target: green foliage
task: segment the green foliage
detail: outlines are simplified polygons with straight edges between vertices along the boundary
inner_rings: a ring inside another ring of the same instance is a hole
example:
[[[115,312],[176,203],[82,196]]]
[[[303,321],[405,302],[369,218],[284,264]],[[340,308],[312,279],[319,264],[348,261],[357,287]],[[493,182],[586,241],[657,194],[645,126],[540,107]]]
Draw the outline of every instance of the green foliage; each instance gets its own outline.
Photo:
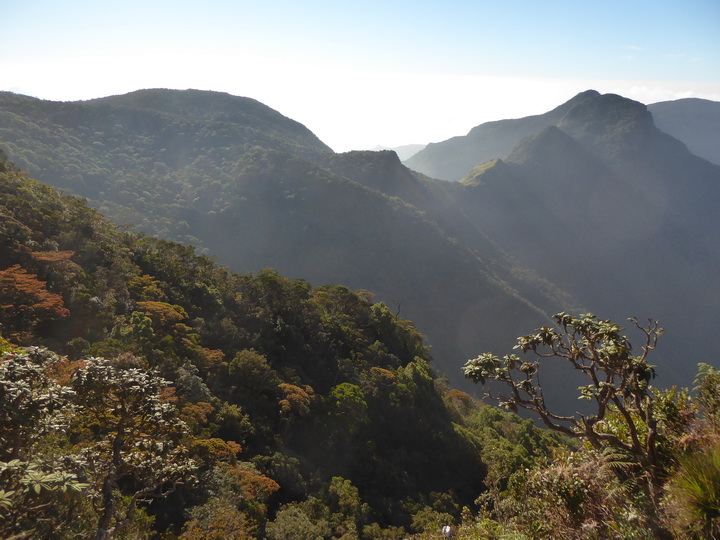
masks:
[[[48,290],[61,297],[70,314],[61,319],[40,313],[37,324],[28,328],[25,338],[70,353],[72,359],[37,360],[41,377],[3,413],[8,428],[0,433],[7,462],[17,459],[32,464],[45,474],[63,470],[84,487],[82,501],[52,504],[56,524],[62,524],[61,513],[79,512],[83,517],[58,528],[78,526],[88,535],[131,535],[150,522],[156,531],[172,530],[190,537],[259,534],[280,508],[301,504],[309,516],[323,516],[335,534],[397,537],[419,509],[433,504],[431,493],[448,493],[451,498],[470,505],[481,487],[484,471],[475,440],[453,426],[454,412],[432,370],[427,347],[416,327],[365,292],[332,285],[318,287],[266,270],[254,275],[235,275],[185,246],[117,231],[82,202],[46,189],[43,185],[14,172],[4,174],[0,183],[3,211],[12,217],[0,226],[0,256],[44,280]],[[10,381],[20,369],[30,381],[36,363],[2,363]],[[219,488],[214,498],[190,481],[196,474]],[[20,493],[15,481],[1,486],[5,507]],[[241,454],[256,470],[237,467]],[[61,402],[43,401],[43,395],[59,397],[64,396]],[[4,391],[17,387],[3,379]],[[47,208],[40,217],[35,208]]]
[[[82,365],[68,363],[65,359],[39,349],[19,350],[4,354],[0,362],[1,402],[8,407],[3,414],[3,459],[0,463],[0,488],[3,494],[0,530],[9,535],[21,533],[46,537],[50,530],[55,537],[78,534],[103,538],[113,535],[120,537],[147,523],[147,515],[138,506],[167,493],[180,482],[190,479],[194,465],[173,437],[183,428],[175,419],[175,409],[171,404],[162,402],[160,392],[165,382],[153,375],[135,368],[119,369],[100,359],[89,359]]]
[[[678,537],[699,538],[714,538],[720,535],[720,444],[715,440],[706,446],[680,457],[677,470],[671,478],[666,487],[666,499],[664,503],[672,518],[671,522],[675,533]]]
[[[2,353],[0,361],[0,460],[7,461],[23,458],[25,453],[34,447],[44,436],[63,425],[65,418],[65,410],[72,395],[73,391],[58,384],[49,377],[48,373],[53,362],[60,361],[54,356],[48,361],[41,349],[32,349],[28,352],[20,350]]]
[[[22,531],[42,536],[54,530],[61,533],[71,527],[74,513],[78,511],[88,486],[78,478],[77,469],[72,463],[55,454],[57,450],[54,435],[65,430],[72,411],[71,403],[72,391],[56,383],[50,375],[59,359],[38,349],[27,351],[17,349],[4,353],[0,359],[0,444],[2,452],[0,462],[0,532],[5,538]]]
[[[196,492],[201,498],[201,504],[196,505],[190,512],[190,518],[185,524],[182,538],[228,538],[252,538],[256,538],[264,525],[267,511],[266,503],[273,493],[279,489],[279,485],[271,479],[263,475],[250,463],[221,463],[210,469],[203,474]]]
[[[159,497],[166,497],[182,483],[189,481],[192,477],[195,467],[181,441],[186,432],[186,426],[178,417],[177,408],[162,395],[169,383],[151,372],[135,368],[119,368],[103,359],[91,358],[73,375],[72,386],[79,399],[79,411],[72,424],[88,468],[98,472],[94,479],[98,505],[102,510],[98,524],[98,537],[109,537],[132,522],[138,504]],[[118,512],[118,492],[121,482],[126,483],[131,479],[137,488],[129,490],[127,506],[122,512]]]
[[[304,512],[300,506],[295,504],[282,507],[273,522],[268,525],[266,532],[268,538],[274,540],[316,540],[319,538],[324,538],[330,536],[330,525],[324,520],[312,519]]]
[[[713,367],[704,363],[700,363],[697,377],[695,381],[696,386],[695,390],[697,394],[696,398],[697,402],[706,421],[711,430],[717,433],[720,429],[720,371]]]
[[[542,419],[557,426],[562,421],[576,430],[557,429],[585,442],[572,453],[557,447],[540,459],[525,461],[501,483],[478,498],[480,509],[474,526],[495,527],[496,536],[519,532],[534,537],[706,538],[717,534],[717,436],[714,413],[720,387],[713,367],[700,364],[695,401],[686,389],[655,390],[647,384],[653,369],[646,362],[647,353],[654,348],[661,329],[652,323],[640,329],[646,338],[640,357],[633,356],[628,342],[616,325],[587,316],[575,318],[562,314],[555,317],[562,331],[545,328],[519,339],[518,349],[537,355],[536,361],[522,362],[516,355],[508,355],[502,360],[488,354],[468,363],[468,374],[479,381],[492,379],[506,385],[511,393],[504,401],[538,412]],[[563,358],[575,369],[589,376],[593,384],[581,388],[581,395],[590,397],[598,412],[597,416],[563,417],[546,409],[535,376],[545,358]],[[488,474],[488,481],[504,475],[491,465]],[[508,452],[507,440],[503,440],[504,450]],[[532,454],[538,457],[540,446]]]
[[[354,431],[361,428],[361,426],[369,421],[368,412],[368,407],[362,390],[356,385],[348,383],[342,383],[334,388],[330,391],[328,404],[331,416],[338,419],[339,423]]]

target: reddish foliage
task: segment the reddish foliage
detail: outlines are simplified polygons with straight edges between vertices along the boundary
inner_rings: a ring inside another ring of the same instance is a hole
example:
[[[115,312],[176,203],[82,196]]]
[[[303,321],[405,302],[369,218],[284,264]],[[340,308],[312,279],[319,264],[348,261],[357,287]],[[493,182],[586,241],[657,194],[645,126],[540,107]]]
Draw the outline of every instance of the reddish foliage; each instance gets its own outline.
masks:
[[[14,265],[0,272],[0,320],[5,324],[16,327],[21,327],[25,324],[31,325],[42,319],[60,319],[69,315],[69,310],[65,307],[61,296],[47,290],[45,282],[38,279],[36,275],[28,272],[19,265]]]
[[[247,499],[265,501],[274,493],[280,489],[279,484],[272,479],[264,475],[248,470],[243,469],[239,467],[233,467],[228,471],[238,478],[244,494]]]
[[[138,301],[137,306],[140,310],[144,311],[153,321],[155,327],[162,330],[167,329],[187,318],[187,314],[181,311],[182,307],[174,306],[164,302],[150,301]]]

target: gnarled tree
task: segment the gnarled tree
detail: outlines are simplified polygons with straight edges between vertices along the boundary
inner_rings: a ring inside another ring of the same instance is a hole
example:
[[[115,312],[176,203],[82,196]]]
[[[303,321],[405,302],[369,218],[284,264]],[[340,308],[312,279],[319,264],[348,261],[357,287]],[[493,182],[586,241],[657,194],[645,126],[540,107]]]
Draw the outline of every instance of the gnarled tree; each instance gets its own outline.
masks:
[[[75,429],[80,434],[83,430],[94,435],[83,446],[82,454],[90,469],[99,472],[93,477],[96,509],[99,515],[95,540],[104,540],[120,533],[132,520],[137,506],[168,495],[180,485],[193,477],[195,466],[182,442],[187,426],[178,418],[177,409],[164,392],[170,383],[154,373],[135,368],[120,368],[101,358],[90,358],[84,361],[86,365],[73,375],[72,388],[80,399]],[[124,509],[119,504],[123,495],[127,495]]]
[[[589,314],[574,317],[564,313],[553,316],[559,328],[542,327],[532,334],[518,338],[517,348],[532,358],[523,360],[514,353],[499,358],[489,352],[467,362],[463,368],[466,377],[481,385],[494,380],[506,389],[506,393],[495,397],[489,387],[486,395],[500,401],[500,404],[516,412],[521,408],[536,413],[547,427],[571,437],[585,440],[597,449],[613,447],[632,455],[647,475],[648,494],[654,501],[659,483],[658,424],[653,407],[654,397],[650,381],[655,375],[653,367],[647,361],[648,354],[654,349],[662,330],[656,321],[648,320],[647,326],[642,326],[634,319],[630,319],[643,336],[644,342],[639,355],[633,355],[630,342],[618,325]],[[577,413],[571,416],[557,414],[548,409],[539,376],[543,361],[550,358],[563,359],[575,370],[585,376],[590,384],[579,387],[580,397],[594,403],[591,414]]]

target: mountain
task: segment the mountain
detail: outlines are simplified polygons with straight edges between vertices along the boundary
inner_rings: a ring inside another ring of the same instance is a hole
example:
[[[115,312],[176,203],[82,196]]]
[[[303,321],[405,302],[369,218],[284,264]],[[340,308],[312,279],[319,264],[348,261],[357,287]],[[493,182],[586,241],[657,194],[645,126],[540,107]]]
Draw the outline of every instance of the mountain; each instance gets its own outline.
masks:
[[[475,225],[520,262],[555,284],[560,282],[565,290],[597,313],[618,321],[630,316],[657,318],[668,329],[655,358],[670,380],[690,384],[688,373],[694,370],[686,364],[712,360],[717,349],[713,336],[713,319],[720,314],[720,289],[716,269],[720,263],[720,247],[714,239],[720,230],[720,220],[714,208],[720,198],[720,168],[690,153],[684,144],[656,128],[645,105],[614,95],[584,93],[572,100],[560,121],[520,140],[504,157],[475,168],[461,181],[462,193],[457,199],[465,215],[472,216]]]
[[[516,402],[546,413],[543,419],[565,435],[539,430],[532,422],[478,401],[439,380],[417,328],[366,293],[337,285],[316,286],[266,270],[254,275],[234,274],[186,246],[116,228],[80,198],[63,195],[21,172],[0,152],[0,429],[0,458],[7,473],[0,476],[2,538],[220,538],[356,538],[366,540],[437,536],[441,524],[452,523],[451,536],[476,538],[479,530],[510,536],[586,537],[588,529],[601,536],[669,538],[717,531],[715,510],[700,511],[696,487],[718,468],[715,461],[720,372],[709,365],[700,366],[694,400],[682,391],[655,392],[639,384],[649,372],[644,355],[627,368],[627,343],[614,326],[590,317],[556,316],[560,331],[542,329],[521,344],[559,344],[555,359],[579,362],[613,391],[596,396],[599,415],[611,401],[623,415],[564,418],[546,411],[546,393],[536,394],[535,363],[484,355],[471,363],[473,376],[513,386]],[[526,143],[514,164],[553,149],[572,150],[575,143],[553,127]],[[474,172],[464,185],[472,189],[492,182],[516,166],[498,161]],[[508,378],[504,367],[511,364],[528,377]],[[651,344],[657,328],[646,327]],[[556,380],[542,377],[547,390]],[[564,376],[559,387],[573,384]]]
[[[404,162],[408,167],[432,177],[450,181],[459,181],[474,167],[497,158],[502,158],[510,152],[520,139],[534,134],[549,126],[555,125],[574,105],[599,94],[591,90],[580,94],[566,103],[544,114],[517,119],[488,122],[475,127],[465,136],[457,136],[442,142],[428,144],[424,149]]]
[[[409,144],[396,147],[390,147],[378,146],[373,149],[373,151],[377,151],[390,150],[395,152],[402,161],[404,161],[408,159],[418,152],[423,149],[428,145],[424,144]]]
[[[432,143],[405,161],[407,167],[433,177],[451,181],[459,181],[474,167],[497,158],[504,158],[522,138],[536,134],[546,127],[557,126],[564,118],[567,126],[566,114],[572,110],[578,111],[577,105],[591,103],[601,96],[593,89],[579,94],[567,102],[544,114],[516,119],[488,122],[475,127],[465,136],[459,136],[437,143]],[[685,143],[693,153],[716,164],[720,161],[720,103],[701,99],[683,99],[675,101],[657,103],[646,107],[652,114],[656,127]]]
[[[0,95],[0,144],[19,166],[52,185],[85,197],[114,222],[133,225],[149,234],[193,245],[239,272],[257,272],[268,267],[315,284],[336,283],[370,291],[404,317],[411,318],[427,336],[439,370],[447,374],[454,383],[472,388],[461,376],[460,366],[478,351],[511,343],[517,335],[544,322],[546,312],[562,309],[563,292],[518,266],[457,211],[447,185],[406,169],[393,151],[334,154],[302,126],[251,100],[208,92],[151,90],[85,102],[56,104],[9,94]]]
[[[398,313],[415,310],[445,349],[510,352],[506,332],[527,333],[543,315],[538,306],[580,301],[619,322],[629,313],[659,317],[668,330],[648,359],[659,367],[660,387],[692,381],[698,361],[713,362],[718,302],[719,167],[690,153],[684,144],[656,128],[646,107],[618,96],[584,92],[556,123],[520,139],[506,155],[475,167],[459,182],[441,182],[405,168],[394,152],[329,153],[303,129],[272,114],[275,135],[235,126],[225,139],[238,153],[214,152],[194,132],[185,139],[190,167],[180,153],[151,151],[176,124],[204,129],[202,112],[179,113],[180,93],[161,98],[148,109],[128,108],[132,126],[109,97],[129,169],[108,170],[108,154],[69,121],[64,128],[47,120],[45,105],[33,101],[33,116],[16,111],[4,117],[22,125],[29,136],[9,130],[29,164],[66,175],[63,166],[33,151],[33,139],[48,152],[66,144],[74,187],[97,191],[95,202],[119,213],[147,217],[146,227],[171,227],[240,267],[265,261],[303,273],[326,273],[375,284],[391,296],[387,304],[341,285],[315,285],[268,270],[238,275],[188,246],[118,228],[80,199],[33,180],[0,155],[0,380],[12,403],[1,415],[0,456],[10,474],[2,475],[2,537],[104,537],[118,533],[134,536],[400,538],[410,534],[435,535],[440,523],[460,523],[458,537],[492,529],[499,534],[618,535],[665,537],[715,528],[715,512],[693,513],[699,504],[681,484],[701,481],[714,466],[718,370],[701,366],[697,400],[680,391],[655,394],[642,386],[618,388],[617,406],[644,407],[648,415],[624,414],[596,424],[578,417],[577,446],[446,386],[432,367],[434,362],[418,328]],[[612,374],[627,350],[612,324],[560,316],[560,355],[590,361],[595,373]],[[551,356],[541,366],[543,392],[531,404],[538,409],[563,397],[576,409],[577,383]],[[482,356],[472,376],[509,382],[502,366],[516,361]],[[512,385],[523,391],[537,382],[534,364],[523,362]],[[556,343],[553,331],[539,329],[521,344]],[[634,344],[633,352],[654,347],[652,323]],[[571,297],[539,276],[543,274],[578,296]],[[133,161],[142,154],[180,161]],[[642,360],[635,368],[641,381],[648,373]],[[90,115],[104,117],[108,101]],[[239,143],[246,135],[266,145]],[[600,330],[577,345],[573,339]]]
[[[690,151],[696,155],[716,164],[720,165],[720,102],[694,98],[676,100],[655,103],[648,106],[648,110],[652,113],[655,123],[658,128],[685,143]]]

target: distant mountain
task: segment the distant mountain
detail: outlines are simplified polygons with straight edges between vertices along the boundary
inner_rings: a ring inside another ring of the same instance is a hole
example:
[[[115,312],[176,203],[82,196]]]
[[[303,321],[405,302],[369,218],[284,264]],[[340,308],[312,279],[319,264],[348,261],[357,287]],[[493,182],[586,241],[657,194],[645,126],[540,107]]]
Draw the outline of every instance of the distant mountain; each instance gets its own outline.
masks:
[[[466,136],[459,136],[437,143],[432,143],[404,162],[408,167],[432,177],[450,181],[459,181],[474,167],[497,158],[505,158],[521,138],[536,134],[547,127],[570,121],[566,116],[571,111],[582,110],[576,106],[593,102],[601,95],[592,89],[579,94],[567,102],[544,114],[517,119],[488,122],[475,127]],[[720,164],[720,103],[702,99],[684,99],[675,101],[657,103],[647,107],[654,119],[656,127],[685,143],[691,152],[716,164]]]
[[[676,100],[655,103],[648,106],[648,110],[652,113],[655,123],[658,128],[685,143],[692,153],[716,164],[720,164],[720,102],[694,98]]]
[[[415,154],[423,149],[428,145],[425,144],[410,144],[394,147],[390,147],[378,146],[373,149],[375,151],[380,151],[389,150],[393,151],[397,154],[401,161],[404,161],[411,157]]]
[[[502,248],[552,282],[560,283],[584,305],[617,321],[631,315],[657,318],[669,329],[655,358],[669,379],[690,384],[689,375],[695,370],[684,362],[713,361],[717,355],[714,340],[714,318],[720,315],[720,281],[716,272],[720,264],[720,246],[715,240],[720,230],[720,219],[715,209],[720,198],[720,168],[690,153],[684,144],[657,129],[645,105],[618,96],[585,93],[573,99],[559,122],[521,140],[502,158],[474,168],[460,183],[465,187],[457,200],[466,215]]]
[[[315,284],[336,283],[373,292],[402,316],[413,319],[428,337],[439,370],[448,374],[455,383],[467,385],[459,372],[463,361],[482,350],[512,342],[517,335],[544,322],[544,311],[561,309],[563,292],[516,265],[457,210],[445,184],[407,170],[393,151],[334,154],[307,129],[252,100],[208,92],[151,90],[85,102],[60,104],[0,93],[0,144],[18,165],[53,185],[83,196],[115,222],[133,224],[146,233],[199,246],[235,271],[255,272],[268,267]]]
[[[429,143],[427,147],[404,162],[410,168],[432,177],[450,181],[459,181],[474,167],[497,158],[503,158],[510,152],[520,139],[537,133],[546,127],[557,124],[575,104],[598,95],[596,91],[591,90],[580,94],[568,102],[544,114],[517,119],[488,122],[475,127],[465,136],[459,136],[437,143]]]

